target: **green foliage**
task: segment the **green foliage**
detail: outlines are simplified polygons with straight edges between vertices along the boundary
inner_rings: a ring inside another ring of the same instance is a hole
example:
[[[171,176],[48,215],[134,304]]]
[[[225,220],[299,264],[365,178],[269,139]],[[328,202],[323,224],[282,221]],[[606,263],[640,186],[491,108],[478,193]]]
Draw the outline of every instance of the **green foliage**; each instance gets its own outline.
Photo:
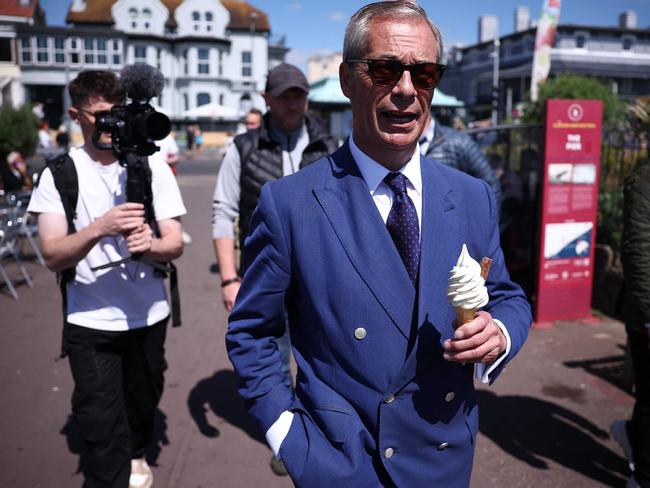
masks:
[[[30,106],[26,104],[17,110],[10,106],[4,105],[0,108],[0,154],[7,154],[12,151],[20,151],[24,157],[29,157],[34,154],[37,145],[38,135],[38,121],[35,115],[33,114]]]
[[[602,100],[604,104],[603,122],[612,126],[620,121],[624,113],[624,105],[612,91],[598,79],[579,75],[560,75],[541,84],[539,88],[538,100],[534,103],[529,101],[524,110],[523,119],[524,123],[543,123],[545,103],[547,99],[591,99]]]
[[[623,194],[622,190],[603,190],[602,187],[598,197],[598,226],[596,236],[597,242],[609,245],[614,251],[619,252],[622,236],[623,208]]]

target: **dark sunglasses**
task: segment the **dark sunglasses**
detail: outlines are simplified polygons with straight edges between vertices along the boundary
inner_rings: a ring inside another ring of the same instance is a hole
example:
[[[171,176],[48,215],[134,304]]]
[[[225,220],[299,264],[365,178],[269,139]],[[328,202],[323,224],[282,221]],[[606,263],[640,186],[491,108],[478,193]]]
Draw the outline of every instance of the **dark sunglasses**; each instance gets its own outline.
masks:
[[[410,64],[404,64],[396,60],[384,59],[361,59],[357,60],[346,60],[346,63],[359,64],[368,64],[368,72],[370,77],[374,83],[380,86],[394,86],[401,78],[405,70],[409,71],[413,84],[416,88],[430,90],[434,89],[439,83],[446,68],[445,65],[429,62]]]

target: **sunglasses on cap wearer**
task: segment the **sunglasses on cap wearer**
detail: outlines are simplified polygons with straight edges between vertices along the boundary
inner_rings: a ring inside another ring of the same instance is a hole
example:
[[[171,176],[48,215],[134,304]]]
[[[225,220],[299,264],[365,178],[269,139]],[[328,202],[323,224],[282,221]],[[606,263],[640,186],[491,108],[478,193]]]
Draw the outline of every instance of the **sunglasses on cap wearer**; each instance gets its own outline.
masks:
[[[421,89],[432,90],[438,85],[447,66],[445,65],[429,62],[410,64],[405,64],[395,60],[389,59],[354,59],[345,61],[346,63],[355,64],[368,64],[368,73],[371,79],[376,85],[393,87],[401,78],[405,70],[409,71],[413,85],[417,88]]]

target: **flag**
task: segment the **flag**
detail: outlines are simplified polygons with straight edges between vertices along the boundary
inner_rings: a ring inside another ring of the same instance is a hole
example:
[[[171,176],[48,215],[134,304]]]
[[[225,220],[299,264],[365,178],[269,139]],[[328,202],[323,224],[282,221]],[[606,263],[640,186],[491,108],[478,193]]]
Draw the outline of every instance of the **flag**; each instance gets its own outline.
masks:
[[[550,71],[551,57],[551,48],[553,44],[556,31],[559,20],[560,12],[561,0],[544,0],[542,12],[537,28],[531,78],[531,98],[533,102],[537,100],[538,96],[538,85],[546,80]]]

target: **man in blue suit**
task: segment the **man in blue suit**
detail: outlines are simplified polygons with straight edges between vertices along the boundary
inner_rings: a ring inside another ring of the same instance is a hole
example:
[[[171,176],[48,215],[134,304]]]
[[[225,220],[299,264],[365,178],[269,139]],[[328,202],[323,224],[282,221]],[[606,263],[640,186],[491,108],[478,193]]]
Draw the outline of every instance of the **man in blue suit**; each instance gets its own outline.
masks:
[[[240,392],[275,452],[279,453],[296,486],[313,487],[468,487],[479,420],[472,377],[476,373],[484,382],[492,382],[524,343],[531,320],[530,309],[521,289],[509,279],[498,240],[498,212],[493,193],[485,182],[420,156],[418,140],[427,124],[431,99],[445,67],[438,64],[442,50],[441,35],[418,5],[400,0],[371,4],[359,10],[347,25],[340,75],[342,90],[351,101],[354,121],[353,134],[341,149],[295,174],[264,186],[244,253],[247,269],[231,316],[226,340],[230,358],[240,378]],[[472,321],[454,330],[454,311],[446,296],[447,281],[464,242],[473,257],[489,256],[494,260],[487,284],[490,300]],[[295,391],[284,380],[274,339],[283,335],[285,306],[298,370]]]

